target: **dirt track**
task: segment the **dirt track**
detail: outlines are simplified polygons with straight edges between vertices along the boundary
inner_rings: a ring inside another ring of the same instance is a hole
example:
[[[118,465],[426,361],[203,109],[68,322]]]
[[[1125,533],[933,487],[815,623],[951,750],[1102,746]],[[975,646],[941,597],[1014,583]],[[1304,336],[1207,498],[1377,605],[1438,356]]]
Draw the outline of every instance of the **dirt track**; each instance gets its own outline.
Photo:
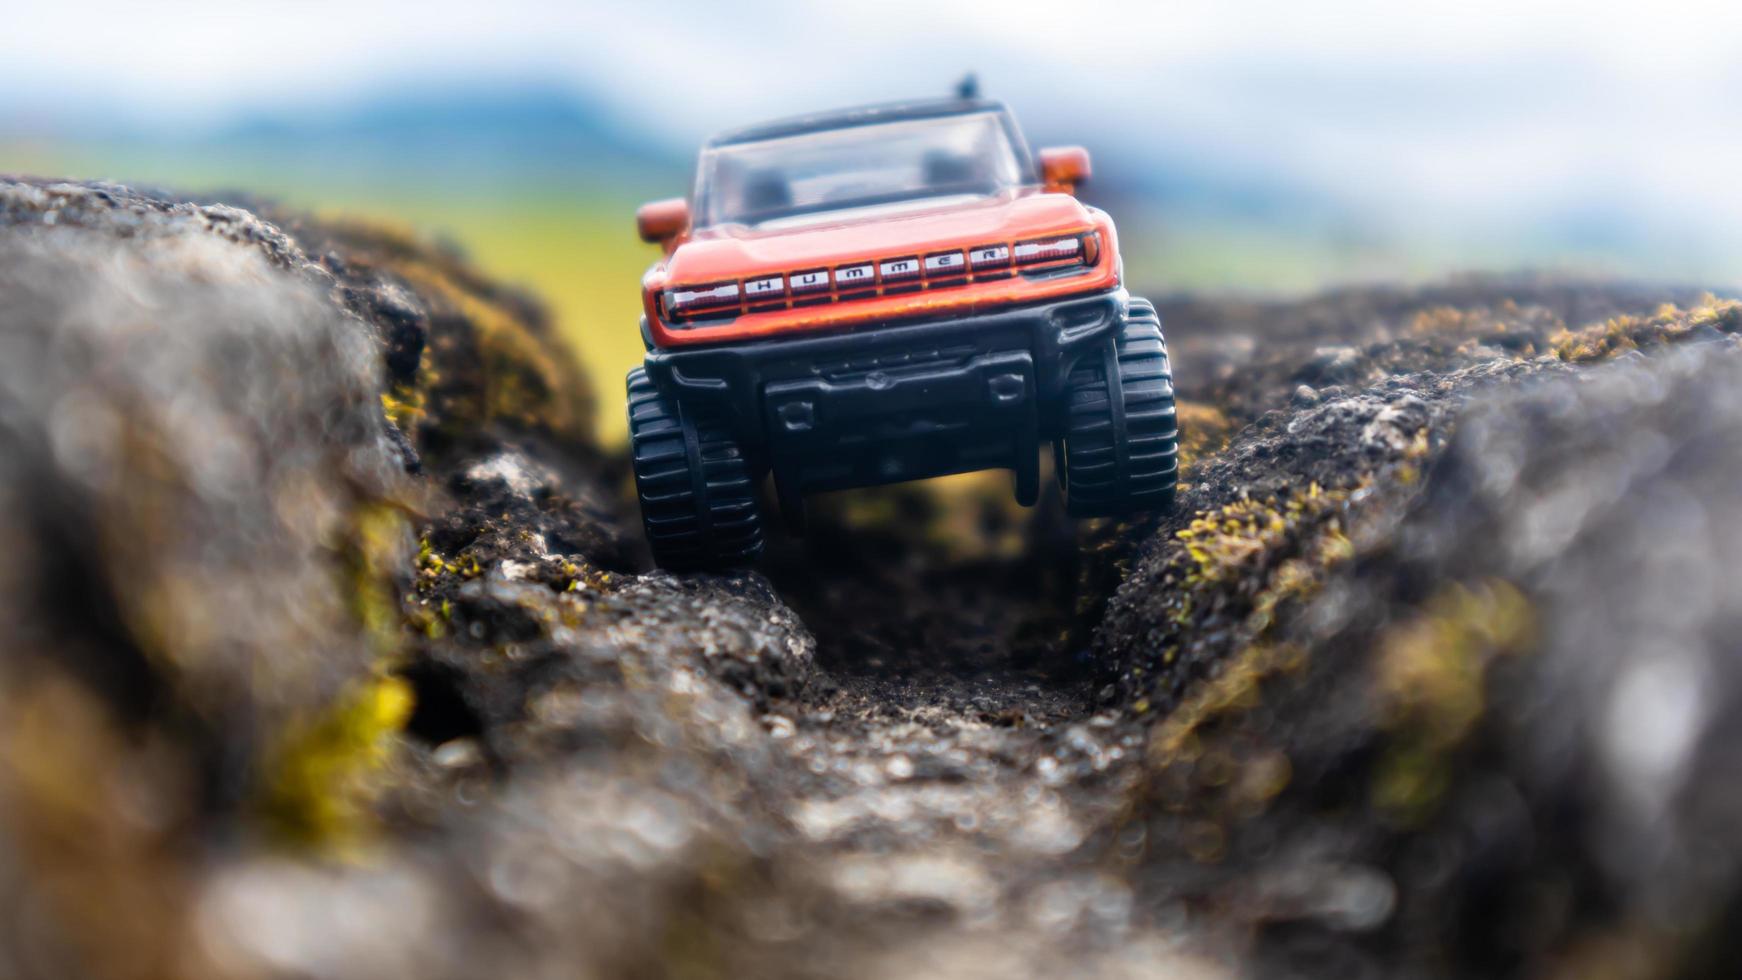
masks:
[[[0,576],[0,612],[21,627],[1,677],[12,711],[0,764],[8,833],[0,838],[0,971],[27,976],[752,976],[1701,975],[1732,961],[1742,878],[1733,632],[1742,615],[1729,572],[1742,552],[1742,308],[1691,292],[1593,282],[1486,278],[1423,290],[1354,290],[1294,303],[1164,302],[1189,458],[1177,513],[1128,523],[1072,526],[1053,499],[1022,512],[999,475],[826,499],[805,542],[777,539],[761,574],[679,577],[645,571],[620,459],[584,444],[585,400],[533,302],[480,279],[459,260],[388,235],[103,188],[0,184],[0,273],[13,301],[0,380],[1,499],[0,540],[28,575]],[[212,456],[211,431],[300,453],[296,470],[277,470],[272,453]],[[192,280],[215,316],[162,322]],[[70,431],[60,391],[100,372],[107,384],[88,392]],[[324,350],[376,351],[337,377]],[[262,335],[314,338],[253,359]],[[249,542],[235,554],[184,542]]]

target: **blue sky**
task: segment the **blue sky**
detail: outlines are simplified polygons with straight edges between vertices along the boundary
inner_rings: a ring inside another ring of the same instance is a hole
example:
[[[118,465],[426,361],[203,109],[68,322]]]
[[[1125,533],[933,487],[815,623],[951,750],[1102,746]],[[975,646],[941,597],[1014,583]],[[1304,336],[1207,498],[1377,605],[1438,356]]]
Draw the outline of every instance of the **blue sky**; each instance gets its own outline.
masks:
[[[568,85],[669,146],[690,147],[709,131],[791,111],[944,91],[966,67],[1018,108],[1031,133],[1082,142],[1128,160],[1157,159],[1319,199],[1370,228],[1457,239],[1517,239],[1550,224],[1687,252],[1689,267],[1708,275],[1742,253],[1742,195],[1733,189],[1742,159],[1742,4],[1688,0],[1646,5],[1597,2],[1370,2],[1366,0],[1151,3],[1053,2],[702,3],[394,2],[204,3],[158,0],[141,16],[137,4],[100,0],[73,5],[32,4],[11,12],[0,45],[0,117],[38,124],[64,116],[180,130],[260,111],[304,112],[355,101],[377,91],[459,79]]]

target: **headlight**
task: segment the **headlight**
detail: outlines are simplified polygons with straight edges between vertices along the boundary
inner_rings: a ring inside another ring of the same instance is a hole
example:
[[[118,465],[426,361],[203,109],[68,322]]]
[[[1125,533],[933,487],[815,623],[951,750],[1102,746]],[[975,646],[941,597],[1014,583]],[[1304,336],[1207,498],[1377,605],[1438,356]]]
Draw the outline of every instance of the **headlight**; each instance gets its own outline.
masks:
[[[691,318],[713,311],[724,310],[736,310],[739,305],[740,288],[738,282],[727,282],[704,286],[686,287],[667,290],[664,294],[665,313],[668,319]]]
[[[1020,267],[1029,267],[1043,265],[1077,265],[1090,263],[1084,241],[1088,236],[1071,235],[1044,239],[1019,242],[1014,247],[1015,262]]]

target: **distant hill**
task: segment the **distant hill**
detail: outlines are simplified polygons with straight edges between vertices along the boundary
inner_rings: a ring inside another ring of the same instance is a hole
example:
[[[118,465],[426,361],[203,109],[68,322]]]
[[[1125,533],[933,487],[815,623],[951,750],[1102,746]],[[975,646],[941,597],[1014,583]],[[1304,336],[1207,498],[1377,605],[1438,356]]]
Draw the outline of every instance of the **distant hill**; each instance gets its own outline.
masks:
[[[568,90],[551,87],[499,88],[457,85],[453,88],[380,95],[342,109],[252,116],[210,131],[195,141],[204,147],[228,153],[269,154],[285,165],[311,164],[364,172],[377,171],[403,174],[409,179],[447,176],[470,179],[484,173],[498,179],[593,180],[618,176],[667,181],[681,177],[690,164],[684,155],[607,109]]]
[[[103,107],[70,107],[50,115],[0,111],[0,146],[47,148],[48,160],[93,161],[103,175],[195,182],[245,180],[257,186],[378,187],[467,192],[570,185],[587,193],[682,187],[693,163],[688,152],[585,94],[554,84],[519,85],[447,83],[377,91],[351,102],[251,113],[209,126],[152,125],[126,119]],[[19,154],[0,152],[0,172],[7,157]]]

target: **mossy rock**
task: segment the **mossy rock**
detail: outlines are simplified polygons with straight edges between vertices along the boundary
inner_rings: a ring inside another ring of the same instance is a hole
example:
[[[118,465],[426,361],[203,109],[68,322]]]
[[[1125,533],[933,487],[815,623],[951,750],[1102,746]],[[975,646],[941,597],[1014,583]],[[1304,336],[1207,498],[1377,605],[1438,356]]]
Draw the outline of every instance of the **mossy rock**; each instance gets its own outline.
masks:
[[[427,460],[489,433],[578,442],[590,425],[590,393],[536,301],[483,279],[459,256],[388,228],[316,221],[255,201],[248,208],[107,184],[0,178],[0,540],[8,556],[0,575],[0,613],[14,630],[0,661],[0,685],[13,725],[0,777],[21,852],[49,863],[28,871],[66,884],[49,897],[67,929],[125,939],[100,920],[118,914],[107,894],[156,895],[133,910],[144,934],[171,935],[188,899],[172,856],[189,827],[315,851],[345,846],[366,831],[386,749],[410,714],[409,687],[390,673],[406,651],[402,597],[411,586],[418,516],[430,506],[430,490],[411,475]],[[120,792],[158,801],[159,817],[129,833],[92,828],[90,808]],[[44,739],[35,721],[58,716],[57,737]],[[100,942],[83,955],[111,963]]]

